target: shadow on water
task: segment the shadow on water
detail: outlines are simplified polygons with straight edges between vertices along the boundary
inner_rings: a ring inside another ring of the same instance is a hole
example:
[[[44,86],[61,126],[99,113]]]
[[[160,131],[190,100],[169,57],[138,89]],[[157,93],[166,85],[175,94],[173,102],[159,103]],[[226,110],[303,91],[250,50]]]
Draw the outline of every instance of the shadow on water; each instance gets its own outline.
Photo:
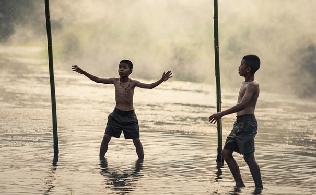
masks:
[[[100,161],[100,165],[101,169],[100,174],[105,177],[106,187],[106,188],[110,188],[115,191],[119,191],[123,193],[127,193],[133,191],[133,187],[134,189],[136,187],[135,183],[139,178],[142,175],[138,173],[142,170],[143,166],[143,160],[139,159],[136,161],[134,166],[132,170],[122,170],[124,171],[118,170],[114,170],[110,168],[109,169],[107,158],[101,158]]]

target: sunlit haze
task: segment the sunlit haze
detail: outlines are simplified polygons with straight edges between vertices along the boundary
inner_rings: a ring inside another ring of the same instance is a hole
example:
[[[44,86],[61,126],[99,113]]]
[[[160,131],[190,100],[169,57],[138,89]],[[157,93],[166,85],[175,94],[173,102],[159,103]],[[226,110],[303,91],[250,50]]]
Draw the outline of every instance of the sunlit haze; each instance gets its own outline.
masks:
[[[51,13],[55,66],[67,68],[72,64],[77,64],[90,71],[103,77],[110,77],[117,76],[117,64],[122,59],[130,59],[134,64],[133,77],[156,80],[164,70],[172,70],[174,74],[173,80],[215,83],[214,68],[213,1],[199,0],[171,0],[151,1],[141,0],[129,1],[101,0],[95,1],[55,0],[51,2]],[[289,0],[266,1],[254,0],[243,0],[219,1],[219,36],[221,79],[223,87],[238,87],[243,80],[237,73],[237,69],[243,56],[247,54],[256,54],[262,59],[261,67],[255,76],[263,89],[281,92],[294,92],[301,96],[314,95],[316,91],[310,90],[316,83],[315,75],[316,47],[315,33],[316,19],[315,11],[316,1],[303,0],[299,1]],[[22,23],[16,26],[15,34],[10,37],[9,41],[16,43],[26,42],[30,44],[46,47],[46,39],[44,6],[37,3],[36,12],[29,13],[31,18],[31,14],[36,14],[39,22],[35,24],[25,18]]]

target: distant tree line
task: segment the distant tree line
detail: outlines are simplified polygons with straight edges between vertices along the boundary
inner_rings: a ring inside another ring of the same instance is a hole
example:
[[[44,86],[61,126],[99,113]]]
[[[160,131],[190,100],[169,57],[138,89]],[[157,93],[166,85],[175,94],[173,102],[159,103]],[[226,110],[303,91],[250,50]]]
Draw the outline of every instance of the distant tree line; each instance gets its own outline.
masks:
[[[316,49],[316,45],[311,43],[311,44],[306,47],[307,48],[300,49],[298,53],[299,58],[297,64],[299,68],[296,77],[302,76],[301,72],[302,73],[308,74],[309,78],[307,84],[302,86],[301,82],[297,83],[298,86],[299,84],[301,89],[299,91],[301,96],[312,96],[316,95]],[[299,81],[305,78],[299,78],[301,79],[296,79]]]
[[[7,40],[11,35],[15,33],[15,27],[21,25],[31,25],[37,22],[39,22],[39,18],[37,17],[39,9],[37,9],[39,5],[41,5],[45,3],[41,1],[31,0],[0,0],[0,42],[3,42]]]

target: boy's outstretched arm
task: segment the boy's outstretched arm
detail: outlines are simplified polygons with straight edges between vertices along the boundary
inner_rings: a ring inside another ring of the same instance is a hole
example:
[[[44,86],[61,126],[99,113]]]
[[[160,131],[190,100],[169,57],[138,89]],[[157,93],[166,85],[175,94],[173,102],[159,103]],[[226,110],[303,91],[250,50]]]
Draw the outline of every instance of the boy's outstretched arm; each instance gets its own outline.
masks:
[[[109,84],[113,84],[113,83],[112,79],[99,78],[99,77],[92,75],[89,73],[85,71],[78,66],[77,65],[73,65],[72,68],[72,70],[79,73],[84,75],[90,79],[91,80],[97,83]]]
[[[209,122],[215,124],[217,120],[218,120],[222,117],[226,115],[238,112],[246,108],[247,105],[251,99],[256,89],[255,85],[251,84],[248,84],[244,95],[240,102],[238,103],[234,106],[224,111],[220,112],[214,114],[209,117]]]
[[[172,72],[170,71],[166,71],[168,72],[164,72],[162,75],[161,79],[160,79],[157,81],[153,83],[149,84],[142,83],[138,81],[136,82],[136,86],[142,88],[151,89],[156,87],[162,83],[162,82],[166,81],[170,78],[172,77]]]

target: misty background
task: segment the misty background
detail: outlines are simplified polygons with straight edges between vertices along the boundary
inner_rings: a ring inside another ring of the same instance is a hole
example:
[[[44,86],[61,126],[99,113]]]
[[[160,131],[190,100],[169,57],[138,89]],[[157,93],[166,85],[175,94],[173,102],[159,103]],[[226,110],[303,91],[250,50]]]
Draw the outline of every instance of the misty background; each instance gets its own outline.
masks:
[[[53,40],[54,68],[69,70],[72,64],[76,64],[91,73],[101,77],[117,77],[117,67],[120,60],[129,58],[134,64],[134,71],[131,77],[152,80],[159,79],[163,71],[169,70],[173,71],[173,80],[177,80],[215,84],[214,62],[213,1],[207,0],[161,0],[157,1],[139,0],[97,0],[93,1],[85,0],[78,1],[74,0],[51,0],[50,6]],[[316,96],[316,41],[315,37],[316,15],[315,11],[316,1],[304,0],[277,0],[273,1],[253,0],[219,0],[219,35],[220,57],[221,83],[223,88],[239,87],[243,79],[238,74],[237,69],[243,56],[249,54],[257,54],[261,59],[261,67],[255,78],[260,82],[262,90],[294,94],[300,97],[312,98]],[[0,45],[9,46],[19,46],[42,47],[41,58],[47,58],[47,43],[45,23],[44,1],[32,0],[25,1],[19,0],[0,0]]]

